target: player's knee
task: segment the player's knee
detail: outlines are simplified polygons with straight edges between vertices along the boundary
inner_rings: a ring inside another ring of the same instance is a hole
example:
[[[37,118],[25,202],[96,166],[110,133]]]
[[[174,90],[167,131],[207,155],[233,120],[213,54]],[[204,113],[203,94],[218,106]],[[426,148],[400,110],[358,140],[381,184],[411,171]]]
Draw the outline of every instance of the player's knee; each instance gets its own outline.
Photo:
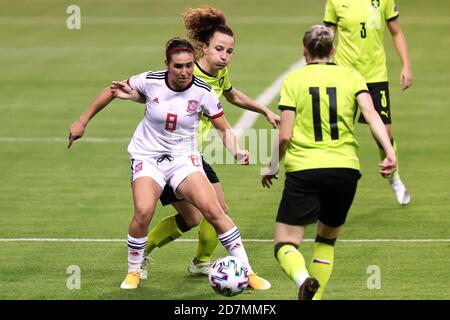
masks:
[[[154,211],[154,207],[149,205],[139,205],[135,207],[134,218],[136,222],[140,225],[147,225],[149,224],[152,217]]]
[[[193,228],[199,225],[203,217],[200,213],[199,215],[195,215],[190,217],[188,221],[189,221],[188,225],[191,227],[189,228]]]
[[[224,213],[220,205],[216,202],[208,202],[210,203],[205,203],[200,210],[204,216],[210,223],[214,225],[214,223],[220,221],[220,220],[224,214]]]

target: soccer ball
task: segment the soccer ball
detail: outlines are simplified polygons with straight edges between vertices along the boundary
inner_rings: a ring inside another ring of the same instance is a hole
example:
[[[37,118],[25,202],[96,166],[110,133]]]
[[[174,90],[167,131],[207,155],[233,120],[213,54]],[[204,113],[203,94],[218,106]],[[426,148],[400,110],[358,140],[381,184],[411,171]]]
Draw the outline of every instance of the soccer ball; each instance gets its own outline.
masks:
[[[247,287],[249,279],[248,275],[248,271],[245,265],[237,258],[232,256],[228,256],[216,260],[212,265],[210,269],[208,278],[211,286],[217,293],[226,296],[234,296],[242,292]]]

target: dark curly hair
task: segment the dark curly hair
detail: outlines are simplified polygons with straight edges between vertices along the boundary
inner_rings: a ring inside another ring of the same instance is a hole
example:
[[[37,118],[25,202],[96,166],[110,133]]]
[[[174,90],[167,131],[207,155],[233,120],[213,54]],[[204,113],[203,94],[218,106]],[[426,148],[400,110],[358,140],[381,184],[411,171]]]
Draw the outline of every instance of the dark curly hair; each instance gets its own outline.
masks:
[[[183,19],[187,33],[188,38],[193,44],[196,50],[196,55],[198,59],[202,54],[202,47],[204,44],[208,45],[215,32],[219,32],[234,37],[233,31],[226,24],[226,19],[224,13],[219,9],[212,7],[204,7],[200,8],[192,8],[186,11],[183,15]]]

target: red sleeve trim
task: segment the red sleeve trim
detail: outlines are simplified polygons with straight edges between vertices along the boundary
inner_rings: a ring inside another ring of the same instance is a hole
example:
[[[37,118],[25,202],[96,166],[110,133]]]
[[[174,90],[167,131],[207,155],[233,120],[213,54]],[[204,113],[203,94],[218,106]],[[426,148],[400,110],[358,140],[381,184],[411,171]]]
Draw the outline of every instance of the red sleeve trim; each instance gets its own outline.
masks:
[[[208,118],[210,119],[214,119],[219,117],[225,114],[224,113],[223,111],[211,117]]]

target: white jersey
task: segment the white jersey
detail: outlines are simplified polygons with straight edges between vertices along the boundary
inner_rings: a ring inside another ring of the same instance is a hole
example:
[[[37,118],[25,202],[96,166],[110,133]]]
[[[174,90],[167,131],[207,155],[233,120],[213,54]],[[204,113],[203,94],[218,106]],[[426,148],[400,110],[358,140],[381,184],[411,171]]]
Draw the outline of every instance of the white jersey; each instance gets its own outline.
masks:
[[[132,77],[127,81],[131,88],[138,91],[146,97],[146,108],[143,120],[139,123],[129,144],[128,151],[131,157],[142,156],[180,155],[197,152],[197,133],[200,119],[203,114],[210,118],[217,118],[223,114],[222,107],[214,90],[205,82],[194,76],[192,82],[183,91],[175,91],[168,86],[167,71],[145,72]]]

